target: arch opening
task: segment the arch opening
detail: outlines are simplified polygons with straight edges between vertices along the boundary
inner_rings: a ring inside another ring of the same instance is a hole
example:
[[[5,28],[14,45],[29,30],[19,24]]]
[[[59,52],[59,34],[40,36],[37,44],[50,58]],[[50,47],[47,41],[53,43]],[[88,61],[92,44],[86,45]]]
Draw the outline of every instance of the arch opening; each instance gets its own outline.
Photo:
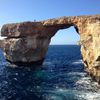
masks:
[[[72,72],[78,72],[76,73],[84,72],[84,67],[81,54],[80,49],[80,45],[78,45],[78,41],[80,40],[80,37],[76,30],[74,26],[69,27],[71,28],[66,29],[62,29],[57,32],[54,36],[55,37],[52,37],[51,41],[46,57],[45,62],[49,62],[54,68],[57,67],[57,70],[64,70],[69,73]]]
[[[77,33],[75,28],[76,27],[72,26],[70,28],[58,30],[58,32],[52,37],[50,45],[66,45],[70,44],[68,45],[74,44],[74,45],[78,44],[78,42],[80,38],[79,34]]]
[[[82,69],[82,70],[84,69],[83,65],[82,56],[80,50],[79,39],[80,41],[80,36],[77,32],[74,26],[69,27],[71,28],[66,29],[62,29],[57,32],[51,39],[51,41],[46,57],[45,61],[53,63],[54,65],[61,66],[59,65],[64,64],[64,67],[72,66],[73,69],[76,68],[75,71],[77,68],[77,66],[79,66],[78,68]],[[74,66],[76,67],[73,67]]]

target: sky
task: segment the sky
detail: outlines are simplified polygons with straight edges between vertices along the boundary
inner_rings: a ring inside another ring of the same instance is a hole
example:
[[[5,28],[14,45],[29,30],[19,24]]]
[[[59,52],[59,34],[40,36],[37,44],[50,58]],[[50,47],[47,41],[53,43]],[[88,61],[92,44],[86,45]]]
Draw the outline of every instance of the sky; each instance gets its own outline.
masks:
[[[83,15],[87,15],[100,14],[100,0],[0,0],[0,28],[1,28],[3,24],[10,23],[20,22],[27,21],[34,21],[34,20],[38,21],[47,19],[60,17],[63,16],[72,16]],[[51,44],[76,44],[76,43],[79,39],[79,35],[78,35],[73,27],[70,27],[72,28],[61,30],[59,30],[53,38],[52,37]]]

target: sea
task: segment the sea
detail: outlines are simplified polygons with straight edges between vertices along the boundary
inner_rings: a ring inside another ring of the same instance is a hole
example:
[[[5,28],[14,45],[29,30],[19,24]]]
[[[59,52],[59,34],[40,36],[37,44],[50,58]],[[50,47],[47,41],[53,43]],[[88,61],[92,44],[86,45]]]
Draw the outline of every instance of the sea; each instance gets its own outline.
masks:
[[[80,51],[80,46],[76,45],[50,45],[44,61],[43,65],[39,66],[35,66],[31,67],[29,66],[25,67],[23,66],[19,68],[10,68],[12,67],[8,65],[4,58],[2,50],[0,48],[0,100],[100,100],[100,87],[98,84],[98,83],[91,79],[91,78],[86,72],[82,61],[82,57]]]

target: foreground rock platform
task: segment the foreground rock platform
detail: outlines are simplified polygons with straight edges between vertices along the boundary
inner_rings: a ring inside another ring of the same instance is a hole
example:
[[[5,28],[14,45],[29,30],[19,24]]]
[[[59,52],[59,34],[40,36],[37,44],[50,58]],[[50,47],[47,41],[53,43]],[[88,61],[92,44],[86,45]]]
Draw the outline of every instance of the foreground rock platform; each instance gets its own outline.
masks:
[[[6,59],[12,63],[14,63],[20,65],[26,64],[26,65],[32,62],[37,62],[38,64],[42,64],[43,60],[48,49],[49,44],[51,39],[56,33],[58,30],[63,29],[70,28],[68,27],[74,26],[77,32],[80,36],[80,38],[81,52],[82,56],[86,71],[95,79],[100,83],[100,15],[93,15],[89,16],[82,16],[64,17],[56,18],[42,21],[36,22],[27,22],[8,24],[4,25],[1,30],[1,36],[6,36],[7,38],[1,41],[0,45],[4,52],[5,59]],[[38,63],[38,61],[41,61],[41,63]]]

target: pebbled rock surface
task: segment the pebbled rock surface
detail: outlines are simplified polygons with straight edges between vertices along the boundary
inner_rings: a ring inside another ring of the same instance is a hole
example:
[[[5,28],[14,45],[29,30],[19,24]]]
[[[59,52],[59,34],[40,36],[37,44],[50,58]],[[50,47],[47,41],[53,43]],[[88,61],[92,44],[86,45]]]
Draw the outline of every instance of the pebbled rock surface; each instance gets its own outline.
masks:
[[[77,32],[80,36],[80,39],[81,51],[85,68],[94,79],[100,83],[100,15],[92,15],[90,16],[82,16],[64,17],[56,18],[42,21],[36,22],[27,22],[8,24],[4,25],[1,30],[1,36],[5,36],[8,37],[4,40],[0,41],[2,45],[0,45],[2,48],[4,52],[5,58],[10,61],[14,63],[17,62],[28,63],[41,60],[44,58],[50,42],[52,36],[53,37],[55,35],[58,30],[63,29],[69,28],[70,26],[74,26]]]

